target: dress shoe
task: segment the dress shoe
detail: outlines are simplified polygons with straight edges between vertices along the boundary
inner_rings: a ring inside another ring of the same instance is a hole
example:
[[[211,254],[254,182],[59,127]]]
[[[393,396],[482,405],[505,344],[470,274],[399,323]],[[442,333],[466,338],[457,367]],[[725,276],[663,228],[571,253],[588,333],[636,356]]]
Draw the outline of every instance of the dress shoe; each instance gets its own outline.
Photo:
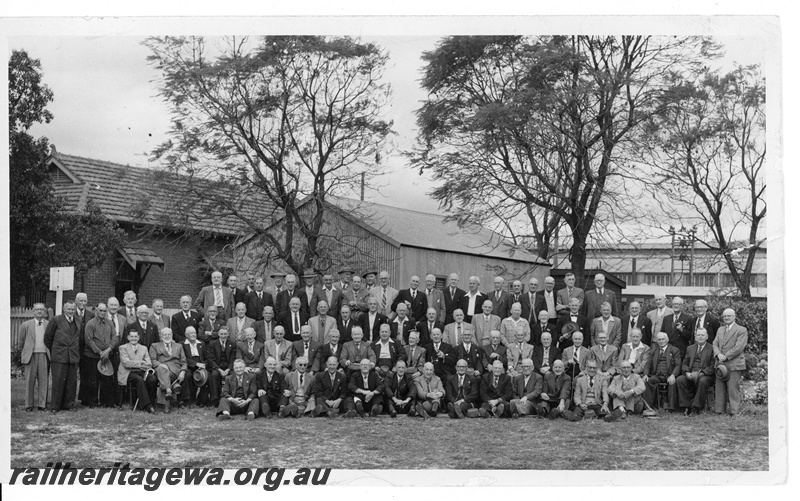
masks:
[[[467,412],[466,416],[469,418],[476,418],[480,417],[480,414],[479,409],[472,408],[467,410]]]
[[[560,412],[557,407],[552,409],[551,409],[548,416],[550,418],[548,419],[554,420],[559,416]]]
[[[230,420],[231,418],[230,414],[222,413],[217,416],[217,418],[218,420],[223,421]]]
[[[171,412],[171,407],[168,401],[166,405],[164,405],[164,410],[162,411],[166,414],[172,413]]]
[[[452,419],[457,419],[457,416],[455,412],[453,403],[448,403],[447,406],[448,412],[448,416]]]
[[[500,418],[504,416],[505,412],[505,405],[503,404],[499,404],[496,409],[495,414],[496,417]]]
[[[364,417],[365,413],[361,401],[356,401],[355,403],[356,411],[359,417]]]
[[[173,392],[169,389],[167,389],[166,392],[165,398],[170,401],[175,400],[175,396]]]
[[[567,410],[564,410],[562,414],[568,421],[572,422],[576,422],[580,420],[576,414],[571,411]]]
[[[432,405],[431,415],[435,417],[438,413],[439,409],[439,402],[433,402]]]
[[[248,412],[246,416],[246,420],[251,421],[255,419],[255,414],[252,412]]]
[[[511,417],[515,419],[520,417],[519,416],[519,415],[517,406],[515,402],[510,402],[510,407]]]
[[[155,410],[152,405],[148,405],[145,409],[147,413],[151,414],[155,414],[156,413]]]
[[[485,418],[489,418],[490,416],[488,412],[483,408],[481,408],[480,407],[479,412],[480,417]]]
[[[40,411],[44,411],[47,409],[44,407],[38,407],[37,409]]]
[[[620,420],[623,413],[621,409],[617,408],[616,408],[609,414],[604,418],[605,421],[610,422],[615,422]]]
[[[389,414],[391,418],[396,418],[397,414],[395,407],[393,405],[389,404]]]
[[[26,407],[25,410],[27,412],[31,412],[35,409],[32,407]]]
[[[318,407],[315,407],[311,412],[311,416],[315,418],[320,416],[320,411]]]
[[[693,406],[692,408],[691,406],[691,414],[698,416],[701,414],[701,409]]]
[[[345,415],[346,418],[354,418],[357,416],[357,412],[355,410],[351,409]]]
[[[454,409],[456,417],[460,419],[464,418],[465,417],[462,409],[460,405],[454,405]]]
[[[423,419],[427,419],[431,417],[429,415],[427,412],[424,408],[422,404],[417,404],[415,408],[418,415],[419,414]]]
[[[381,413],[383,409],[381,405],[376,405],[372,407],[370,414],[373,418],[377,416]]]

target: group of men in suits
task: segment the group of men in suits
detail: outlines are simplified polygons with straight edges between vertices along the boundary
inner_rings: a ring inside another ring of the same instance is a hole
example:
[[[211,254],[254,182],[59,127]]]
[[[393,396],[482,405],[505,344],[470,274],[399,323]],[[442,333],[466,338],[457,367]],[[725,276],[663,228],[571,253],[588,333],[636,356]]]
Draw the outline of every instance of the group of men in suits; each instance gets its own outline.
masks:
[[[42,407],[42,373],[53,364],[53,409],[74,408],[77,373],[81,373],[81,402],[85,405],[119,405],[120,384],[135,392],[142,408],[150,412],[181,402],[230,408],[219,411],[263,414],[264,402],[249,410],[261,391],[281,387],[279,380],[294,377],[297,388],[288,402],[274,395],[268,408],[286,415],[317,414],[388,412],[427,416],[446,410],[450,415],[505,416],[532,414],[570,417],[586,414],[587,409],[624,413],[655,405],[667,385],[667,408],[699,413],[706,390],[716,388],[716,412],[739,411],[738,381],[744,364],[740,349],[747,330],[735,324],[735,312],[723,314],[724,326],[707,312],[706,301],[696,300],[694,317],[683,311],[683,299],[676,297],[669,308],[663,295],[656,295],[656,309],[644,314],[636,301],[620,320],[614,293],[606,288],[603,274],[595,275],[593,290],[576,288],[573,274],[565,276],[566,287],[556,291],[553,277],[545,277],[542,291],[537,278],[529,279],[527,292],[517,279],[507,292],[503,277],[493,279],[493,291],[481,292],[478,276],[469,277],[467,291],[459,288],[459,274],[451,273],[443,290],[436,289],[436,276],[410,277],[408,289],[392,289],[388,272],[357,274],[343,267],[336,283],[328,273],[317,286],[314,272],[304,273],[300,287],[295,275],[272,274],[276,285],[265,289],[263,278],[248,275],[246,288],[238,289],[235,275],[222,285],[223,274],[215,271],[194,302],[189,295],[180,298],[180,311],[169,317],[163,313],[163,301],[157,298],[150,309],[137,303],[134,292],[125,293],[122,309],[114,297],[90,310],[83,292],[64,305],[64,313],[48,321],[43,319],[43,305],[34,306],[35,318],[23,325],[22,348],[27,380],[26,408]],[[332,405],[339,397],[302,401],[302,395],[316,395],[305,381],[327,372],[332,359],[346,383],[337,386],[335,375],[320,383],[328,398],[342,392],[342,407]],[[99,368],[107,359],[113,367],[113,376],[102,374]],[[448,400],[448,390],[464,397]],[[613,384],[622,377],[624,390]],[[270,375],[260,387],[259,377]],[[360,372],[363,380],[351,383]],[[422,392],[416,383],[426,381]],[[481,391],[484,378],[489,386]]]

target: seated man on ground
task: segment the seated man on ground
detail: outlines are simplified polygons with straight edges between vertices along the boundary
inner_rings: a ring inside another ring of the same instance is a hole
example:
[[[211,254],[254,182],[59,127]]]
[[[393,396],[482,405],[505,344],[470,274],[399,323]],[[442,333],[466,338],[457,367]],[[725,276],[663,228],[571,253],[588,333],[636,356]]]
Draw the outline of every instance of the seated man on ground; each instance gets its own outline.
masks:
[[[641,377],[637,374],[632,373],[632,365],[626,360],[620,364],[620,374],[614,376],[608,386],[607,393],[613,408],[612,413],[603,418],[607,421],[615,421],[619,419],[625,419],[628,412],[636,414],[642,413],[644,406],[642,395],[645,391],[645,384]]]
[[[543,390],[543,377],[534,371],[534,365],[533,360],[529,358],[524,358],[521,363],[521,373],[514,378],[513,382],[514,398],[510,403],[511,416],[514,418],[527,415],[532,415],[536,413],[535,405]]]
[[[540,396],[540,401],[537,405],[537,413],[541,418],[546,416],[551,419],[555,419],[565,411],[569,409],[572,383],[570,376],[565,373],[564,368],[564,363],[560,360],[556,360],[553,364],[552,370],[544,374],[543,379],[542,392]]]
[[[296,370],[289,373],[285,376],[287,388],[283,394],[289,399],[289,403],[279,414],[280,419],[291,415],[296,418],[312,412],[316,403],[312,397],[312,392],[313,378],[306,373],[309,363],[305,357],[299,357],[295,362]]]
[[[250,420],[254,419],[259,409],[257,396],[256,383],[256,376],[245,372],[245,366],[244,361],[240,359],[236,359],[233,365],[234,373],[226,377],[216,416],[220,420],[227,420],[231,419],[231,415],[241,414],[245,414],[245,419]]]
[[[415,407],[416,414],[420,415],[424,419],[436,416],[442,403],[442,398],[445,394],[441,379],[434,374],[434,368],[432,363],[428,362],[423,366],[423,375],[416,380],[417,403]]]
[[[491,365],[489,370],[481,377],[480,393],[482,404],[479,410],[480,415],[484,418],[493,417],[506,417],[510,412],[509,404],[513,396],[513,389],[511,379],[504,371],[503,361],[495,360]]]
[[[586,373],[578,377],[575,386],[573,399],[575,406],[573,411],[565,410],[563,412],[564,417],[570,421],[578,421],[582,420],[588,411],[592,411],[596,417],[603,417],[609,413],[609,404],[606,400],[607,396],[608,382],[609,378],[604,377],[598,370],[598,362],[594,359],[590,358],[587,362],[586,367]],[[598,336],[598,341],[600,338],[602,332]]]
[[[479,412],[477,408],[480,388],[480,380],[472,375],[468,373],[468,365],[466,360],[461,359],[456,362],[456,374],[448,376],[445,387],[448,415],[452,418],[479,417]]]
[[[383,408],[382,404],[383,400],[384,385],[383,382],[376,372],[372,370],[372,362],[368,359],[362,359],[360,363],[360,371],[351,375],[348,385],[348,396],[345,400],[346,417],[354,417],[357,415],[363,418],[368,412],[372,416],[377,416],[382,412]]]
[[[395,365],[394,372],[390,372],[384,381],[384,393],[390,417],[395,418],[398,413],[403,414],[407,414],[412,417],[416,414],[414,409],[416,401],[416,387],[413,376],[408,373],[406,362],[402,360],[398,360]],[[408,337],[411,341],[412,336]]]
[[[347,381],[343,373],[339,367],[338,359],[334,356],[329,356],[325,362],[326,370],[317,373],[314,379],[311,392],[315,398],[315,405],[311,414],[313,418],[325,414],[330,418],[335,418],[344,407],[342,404],[347,392]],[[334,331],[336,336],[338,337],[338,332]]]
[[[278,370],[278,363],[276,359],[270,356],[266,360],[264,370],[256,376],[256,384],[260,413],[267,418],[272,418],[272,413],[282,411],[288,403],[288,397],[284,394],[287,389],[283,374]]]

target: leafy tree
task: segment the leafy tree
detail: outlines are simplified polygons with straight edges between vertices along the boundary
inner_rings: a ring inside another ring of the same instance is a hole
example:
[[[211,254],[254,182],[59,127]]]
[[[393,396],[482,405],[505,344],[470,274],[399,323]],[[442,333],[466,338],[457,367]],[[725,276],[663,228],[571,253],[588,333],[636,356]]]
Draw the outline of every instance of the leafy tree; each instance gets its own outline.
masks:
[[[50,266],[75,266],[77,276],[84,276],[89,268],[100,265],[123,239],[123,233],[92,204],[88,202],[86,211],[80,214],[68,213],[53,192],[45,162],[48,156],[48,143],[46,138],[33,139],[26,131],[35,122],[49,122],[53,117],[45,107],[53,98],[52,91],[42,83],[40,62],[29,58],[26,52],[14,50],[9,63],[9,127],[10,131],[9,156],[10,174],[9,195],[11,250],[11,298],[18,298],[34,291],[48,290]]]
[[[192,218],[218,218],[224,215],[235,215],[251,233],[268,245],[263,260],[281,259],[297,272],[329,260],[320,238],[340,236],[324,234],[323,220],[330,207],[325,201],[330,194],[345,193],[357,187],[363,172],[368,180],[381,172],[376,160],[393,124],[381,118],[391,90],[379,82],[387,57],[379,47],[346,37],[281,36],[262,38],[258,44],[247,38],[229,37],[210,48],[202,37],[150,38],[144,43],[151,51],[150,62],[161,72],[160,93],[171,107],[173,122],[170,140],[154,151],[154,157],[163,160],[175,172],[189,177],[189,192],[179,194],[183,213]],[[253,212],[245,201],[262,200],[261,210]]]
[[[658,114],[652,116],[647,129],[647,141],[642,143],[642,157],[651,167],[651,175],[642,177],[644,183],[665,211],[683,215],[685,221],[699,223],[698,241],[703,245],[719,252],[743,298],[750,298],[750,280],[757,251],[766,240],[759,235],[766,215],[765,183],[766,137],[766,82],[757,66],[739,67],[723,75],[705,68],[692,74],[676,75],[663,93],[664,106]]]
[[[699,59],[713,57],[717,47],[702,38],[561,36],[539,37],[446,37],[433,51],[422,54],[426,64],[422,84],[430,96],[418,112],[419,145],[410,155],[413,167],[431,171],[435,180],[442,182],[431,194],[460,222],[488,223],[508,235],[519,236],[521,244],[534,243],[541,257],[548,258],[550,239],[561,223],[569,229],[571,243],[570,258],[573,271],[581,281],[585,271],[586,245],[603,210],[612,215],[630,201],[623,190],[626,143],[634,141],[644,122],[663,105],[659,87],[669,75],[701,64]]]

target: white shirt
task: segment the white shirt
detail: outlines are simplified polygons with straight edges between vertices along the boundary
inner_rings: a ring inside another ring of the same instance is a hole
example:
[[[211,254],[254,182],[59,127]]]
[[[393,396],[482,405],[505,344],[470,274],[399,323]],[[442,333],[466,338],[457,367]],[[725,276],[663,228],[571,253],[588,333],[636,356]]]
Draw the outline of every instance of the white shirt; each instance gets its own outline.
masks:
[[[471,315],[475,313],[476,301],[476,300],[478,292],[477,290],[474,294],[472,292],[468,292],[468,298],[469,298],[467,311],[466,313]]]
[[[190,348],[191,355],[195,357],[199,357],[199,354],[197,346],[197,342],[193,343],[189,342],[188,338],[186,341],[185,339],[185,344],[189,344]]]
[[[389,358],[391,357],[391,353],[389,348],[390,344],[390,342],[388,341],[384,343],[385,342],[381,341],[378,343],[380,346],[380,354],[379,358]]]

